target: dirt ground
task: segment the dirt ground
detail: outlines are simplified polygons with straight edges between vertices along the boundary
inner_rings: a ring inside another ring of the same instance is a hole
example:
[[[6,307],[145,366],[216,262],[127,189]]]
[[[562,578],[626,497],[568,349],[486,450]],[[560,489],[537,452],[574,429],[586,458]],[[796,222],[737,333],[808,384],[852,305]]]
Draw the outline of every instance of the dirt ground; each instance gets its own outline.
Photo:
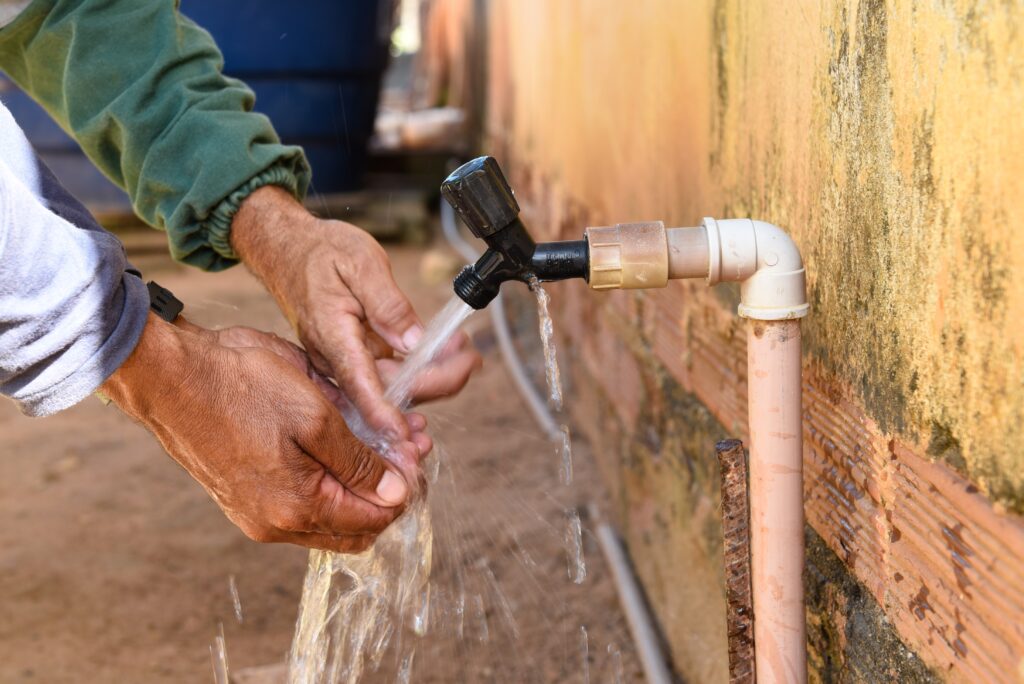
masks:
[[[249,542],[144,430],[110,407],[91,399],[51,419],[26,419],[6,400],[0,406],[0,682],[208,682],[213,678],[209,648],[222,622],[233,671],[282,662],[290,642],[307,555],[295,547]],[[413,682],[582,681],[587,670],[591,681],[642,680],[608,572],[584,515],[587,580],[578,587],[567,578],[563,509],[603,503],[604,491],[584,444],[576,440],[573,486],[560,486],[554,446],[543,440],[512,387],[495,348],[485,316],[477,315],[468,324],[485,356],[485,368],[460,396],[428,409],[435,437],[448,456],[433,502],[437,524],[433,586],[442,606],[467,568],[485,607],[486,620],[468,621],[460,641],[445,614],[418,646]],[[161,235],[130,236],[134,263],[186,301],[186,315],[207,326],[246,324],[288,335],[287,325],[259,284],[242,268],[209,275],[173,264],[161,254]],[[426,318],[448,298],[448,286],[422,280],[420,248],[390,248],[397,278]],[[245,620],[236,621],[229,591],[229,577],[235,577]],[[588,632],[589,664],[582,664],[581,625]],[[387,666],[364,681],[392,681]]]

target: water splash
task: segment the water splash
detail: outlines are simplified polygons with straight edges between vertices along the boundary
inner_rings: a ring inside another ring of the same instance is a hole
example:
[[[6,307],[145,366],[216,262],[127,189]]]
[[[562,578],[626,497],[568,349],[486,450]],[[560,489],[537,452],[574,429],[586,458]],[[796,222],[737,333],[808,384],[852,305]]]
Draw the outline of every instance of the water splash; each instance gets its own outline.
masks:
[[[232,600],[235,616],[239,624],[243,623],[243,616],[241,603],[236,581],[235,577],[233,574],[229,576],[229,590]]]
[[[409,681],[416,645],[403,633],[406,626],[415,638],[426,633],[429,626],[430,589],[429,578],[432,562],[433,531],[425,497],[416,492],[403,516],[380,535],[372,548],[361,555],[344,555],[314,550],[310,555],[289,662],[289,684],[330,684],[359,681],[368,665],[375,670],[393,641],[399,662],[400,678]],[[410,354],[384,396],[399,407],[407,407],[416,380],[473,310],[456,297],[428,325],[419,344]],[[355,434],[385,457],[392,458],[390,446],[381,436],[373,433],[357,415],[344,416]]]
[[[538,308],[539,330],[544,352],[546,379],[549,390],[549,401],[554,410],[561,411],[563,404],[563,394],[559,367],[557,361],[556,350],[554,340],[553,323],[550,315],[549,306],[550,299],[548,294],[536,277],[531,277],[529,284],[537,299]]]
[[[358,555],[344,555],[321,551],[311,552],[296,629],[289,660],[289,683],[313,684],[359,681],[368,665],[376,670],[392,641],[398,642],[397,652],[407,658],[415,652],[414,644],[403,638],[406,626],[417,637],[426,632],[429,595],[428,579],[431,564],[432,530],[426,504],[420,499],[412,504],[404,516],[385,531],[369,551]]]
[[[520,636],[519,628],[510,601],[502,590],[493,572],[488,564],[484,562],[482,568],[485,576],[495,597],[503,618],[513,638],[518,640]]]
[[[582,528],[580,516],[576,509],[569,509],[566,513],[567,518],[566,535],[566,546],[568,557],[568,574],[575,584],[582,584],[587,575],[582,540]]]

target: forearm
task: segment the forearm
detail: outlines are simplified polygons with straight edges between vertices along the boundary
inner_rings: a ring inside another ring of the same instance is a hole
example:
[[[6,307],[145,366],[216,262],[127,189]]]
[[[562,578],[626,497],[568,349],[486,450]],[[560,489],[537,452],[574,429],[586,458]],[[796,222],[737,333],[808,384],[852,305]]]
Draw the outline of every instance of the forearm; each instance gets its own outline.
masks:
[[[303,255],[292,253],[310,246],[305,239],[316,219],[288,193],[278,187],[265,187],[257,190],[246,198],[233,220],[230,235],[232,247],[239,257],[264,284],[279,303],[283,311],[292,324],[296,323],[294,309],[289,305],[288,280],[281,277],[293,268],[292,264],[303,263]]]
[[[185,359],[186,340],[182,338],[192,333],[184,332],[150,312],[137,345],[121,366],[101,385],[100,391],[129,415],[137,419],[153,415],[155,406],[162,395],[166,396],[166,380],[163,376],[172,368],[180,373],[184,370],[182,363]]]
[[[208,34],[178,13],[173,0],[121,0],[116,3],[95,3],[78,0],[36,0],[15,22],[0,31],[0,67],[35,98],[78,141],[93,162],[129,193],[136,211],[146,222],[169,231],[173,257],[204,269],[218,270],[236,262],[227,234],[234,211],[247,192],[264,182],[284,187],[301,197],[310,181],[308,167],[300,149],[281,145],[267,118],[252,112],[253,93],[242,83],[221,74],[222,57]]]

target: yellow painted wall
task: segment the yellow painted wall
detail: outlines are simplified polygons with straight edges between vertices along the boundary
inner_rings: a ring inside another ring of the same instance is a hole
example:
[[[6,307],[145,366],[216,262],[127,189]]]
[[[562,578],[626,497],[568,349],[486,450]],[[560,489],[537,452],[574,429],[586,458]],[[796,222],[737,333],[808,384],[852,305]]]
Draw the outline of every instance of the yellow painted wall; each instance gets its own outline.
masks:
[[[1016,540],[1024,507],[1024,229],[1019,228],[1024,205],[1024,2],[741,0],[490,0],[487,137],[516,182],[519,196],[539,236],[579,237],[578,215],[595,224],[662,218],[669,225],[697,225],[703,216],[760,218],[791,231],[806,257],[812,313],[805,321],[805,357],[866,410],[865,427],[955,469],[992,501],[992,516],[1008,513]],[[685,532],[689,513],[666,523],[674,554],[672,564],[657,557],[657,546],[630,545],[681,669],[704,681],[723,678],[721,615],[697,625],[700,614],[722,607],[713,578],[717,552],[703,544],[707,530]],[[663,368],[692,368],[692,333],[707,322],[706,307],[729,311],[736,302],[697,286],[677,287],[650,301],[675,341],[648,349],[631,337],[631,326],[644,320],[645,298],[602,300],[600,314],[565,312],[588,295],[565,285],[560,322],[573,337],[620,325],[617,342],[599,343]],[[1024,660],[1017,643],[998,643],[982,654],[983,635],[960,653],[960,616],[972,595],[950,590],[949,621],[932,628],[888,585],[900,579],[885,555],[902,553],[890,528],[886,549],[869,570],[851,554],[842,560],[859,582],[866,583],[914,650],[944,639],[923,661],[953,679]],[[652,419],[642,394],[637,407],[593,405],[586,428],[625,460]],[[712,495],[713,485],[636,473],[674,467],[642,454],[630,456],[643,467],[608,471],[613,489],[646,488],[652,500]],[[696,562],[708,603],[699,610],[685,604],[673,568]],[[879,511],[904,500],[913,520],[931,516],[893,484]],[[619,386],[652,392],[661,370],[625,376]],[[639,516],[658,517],[627,495],[626,536]],[[844,548],[840,530],[832,537],[823,516],[817,530],[837,555]],[[624,416],[623,435],[606,426],[609,410]],[[941,532],[921,531],[942,550]],[[890,442],[895,471],[905,464]],[[982,670],[955,668],[966,657]],[[850,595],[834,595],[839,614]],[[977,531],[1001,534],[998,523]]]

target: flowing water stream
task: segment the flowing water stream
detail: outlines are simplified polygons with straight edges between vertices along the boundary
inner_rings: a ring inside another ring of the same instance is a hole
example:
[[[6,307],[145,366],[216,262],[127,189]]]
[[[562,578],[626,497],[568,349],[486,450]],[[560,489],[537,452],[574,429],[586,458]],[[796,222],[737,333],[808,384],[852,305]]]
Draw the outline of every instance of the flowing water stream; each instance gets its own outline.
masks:
[[[546,380],[549,391],[549,401],[553,409],[557,412],[561,411],[563,406],[563,395],[560,371],[557,360],[554,338],[553,322],[551,318],[549,309],[550,297],[536,277],[530,277],[529,286],[536,296],[538,307],[539,330],[544,353]]]
[[[560,413],[563,406],[563,391],[554,338],[553,322],[549,310],[550,297],[536,277],[529,280],[530,289],[534,292],[538,307],[538,326],[543,349],[546,379],[549,391],[549,403],[555,412]],[[569,576],[576,584],[580,584],[586,579],[586,569],[583,551],[582,528],[580,517],[576,509],[570,508],[565,510],[566,518],[565,544],[567,555]],[[561,465],[560,477],[562,485],[567,487],[571,484],[573,471],[572,462],[571,437],[568,425],[563,422],[560,426],[561,436],[558,449]]]

